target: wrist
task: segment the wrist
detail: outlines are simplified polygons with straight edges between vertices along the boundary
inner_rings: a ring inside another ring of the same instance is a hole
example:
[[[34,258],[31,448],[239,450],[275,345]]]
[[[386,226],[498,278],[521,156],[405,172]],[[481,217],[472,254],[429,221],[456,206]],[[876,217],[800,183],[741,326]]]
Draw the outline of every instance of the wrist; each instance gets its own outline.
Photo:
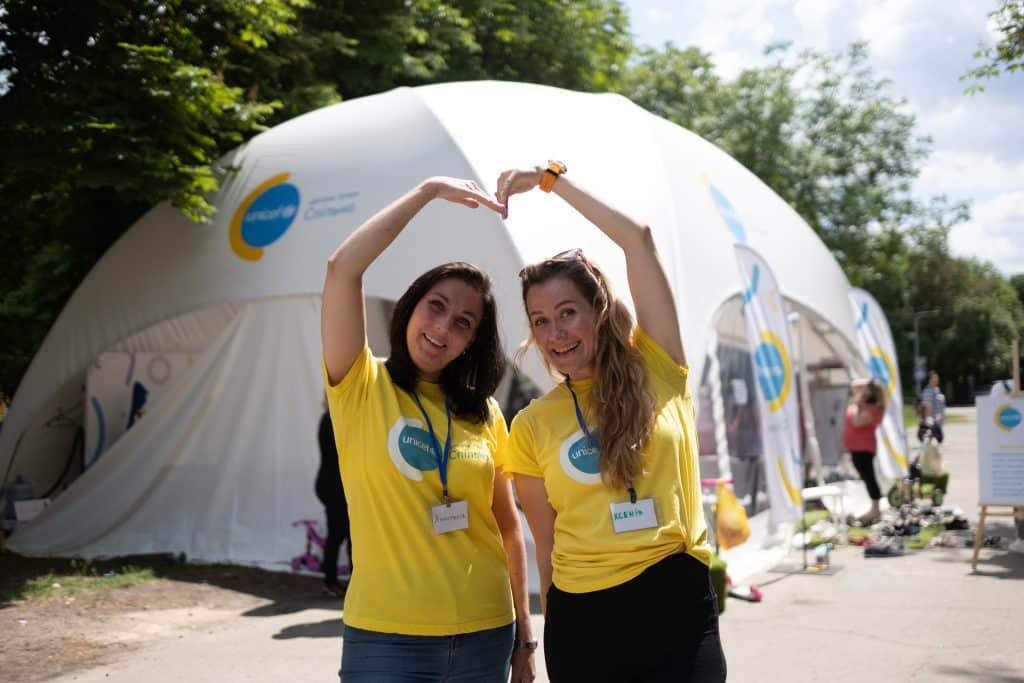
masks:
[[[538,648],[538,640],[522,640],[518,638],[514,640],[514,649],[519,650],[524,650],[532,652]]]

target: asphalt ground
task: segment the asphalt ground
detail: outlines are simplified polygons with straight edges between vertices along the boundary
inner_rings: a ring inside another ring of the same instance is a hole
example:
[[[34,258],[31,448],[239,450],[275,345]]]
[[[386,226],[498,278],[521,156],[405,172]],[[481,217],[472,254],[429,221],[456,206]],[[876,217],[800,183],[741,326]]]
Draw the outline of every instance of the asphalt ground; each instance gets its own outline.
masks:
[[[831,557],[834,575],[762,572],[752,577],[765,596],[759,604],[731,599],[720,623],[731,681],[827,681],[831,683],[874,681],[978,681],[984,683],[1024,682],[1024,554],[983,548],[977,572],[970,571],[971,548],[931,548],[892,558],[865,558],[861,547],[836,548]],[[54,679],[60,681],[178,682],[335,680],[342,647],[342,610],[328,603],[306,602],[302,609],[280,611],[271,604],[242,612],[225,613],[205,621],[200,628],[179,630],[108,665]],[[948,424],[943,463],[952,475],[946,502],[960,506],[974,523],[977,518],[978,481],[975,426],[971,409],[968,422]],[[1012,519],[1001,518],[987,524],[988,534],[1013,537]],[[538,681],[545,681],[542,651],[538,657]],[[534,615],[536,633],[542,633],[543,617]],[[794,550],[786,560],[799,563],[800,552]]]

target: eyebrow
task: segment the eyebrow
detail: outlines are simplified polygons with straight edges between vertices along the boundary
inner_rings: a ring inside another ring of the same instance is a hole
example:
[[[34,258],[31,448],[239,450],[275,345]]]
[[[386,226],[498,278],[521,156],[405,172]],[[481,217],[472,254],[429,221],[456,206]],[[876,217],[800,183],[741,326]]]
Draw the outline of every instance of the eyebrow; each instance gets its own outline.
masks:
[[[553,308],[557,309],[564,305],[569,304],[576,304],[577,302],[574,298],[568,298],[570,299],[563,300],[555,304]],[[531,316],[544,313],[541,311],[534,310],[529,312],[530,317]]]
[[[446,304],[451,305],[451,301],[446,295],[439,291],[432,291],[430,294],[434,295],[442,299]],[[479,317],[472,311],[468,309],[464,309],[461,313],[464,315],[471,317],[476,321]]]

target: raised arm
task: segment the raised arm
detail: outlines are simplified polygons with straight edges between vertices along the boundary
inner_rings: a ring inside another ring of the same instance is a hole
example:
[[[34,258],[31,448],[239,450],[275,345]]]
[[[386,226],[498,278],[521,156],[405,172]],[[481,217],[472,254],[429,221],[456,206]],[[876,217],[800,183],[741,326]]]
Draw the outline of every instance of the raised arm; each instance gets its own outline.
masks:
[[[555,181],[552,192],[564,200],[609,237],[623,250],[626,260],[628,280],[639,325],[680,365],[686,364],[674,297],[666,274],[657,253],[650,227],[631,218],[590,193],[563,174]],[[514,169],[503,172],[498,179],[497,199],[508,209],[508,200],[512,195],[528,191],[538,186],[546,168],[539,166],[531,169]]]
[[[369,219],[348,237],[329,258],[322,299],[322,343],[328,377],[332,385],[340,381],[349,370],[363,347],[366,337],[365,304],[361,279],[366,270],[391,243],[424,206],[434,199],[446,199],[473,208],[483,205],[501,214],[504,208],[472,181],[443,177],[434,177],[424,181]]]

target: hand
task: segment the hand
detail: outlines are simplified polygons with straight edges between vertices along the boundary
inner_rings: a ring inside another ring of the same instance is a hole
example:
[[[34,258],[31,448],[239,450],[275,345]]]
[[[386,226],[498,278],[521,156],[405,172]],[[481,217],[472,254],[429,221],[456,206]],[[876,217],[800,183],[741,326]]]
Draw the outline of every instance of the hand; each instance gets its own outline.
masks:
[[[438,176],[425,181],[425,185],[434,198],[443,199],[464,205],[474,209],[482,205],[504,216],[505,207],[479,187],[475,181],[448,177]]]
[[[535,651],[531,650],[515,649],[513,651],[511,667],[511,683],[532,683],[536,676]]]
[[[496,197],[499,203],[503,205],[504,211],[503,215],[506,219],[508,215],[508,198],[515,194],[524,193],[531,190],[539,185],[545,168],[539,167],[506,170],[500,174],[498,179]]]

